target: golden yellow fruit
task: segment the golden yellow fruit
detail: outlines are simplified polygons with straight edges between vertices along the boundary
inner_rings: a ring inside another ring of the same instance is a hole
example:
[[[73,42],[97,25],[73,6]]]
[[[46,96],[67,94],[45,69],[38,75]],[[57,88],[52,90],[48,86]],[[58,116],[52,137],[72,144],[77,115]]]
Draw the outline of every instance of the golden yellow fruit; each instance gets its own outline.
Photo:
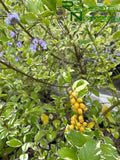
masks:
[[[78,126],[75,127],[77,131],[79,128]]]
[[[66,127],[65,132],[68,132],[68,129]]]
[[[71,104],[74,104],[76,102],[75,98],[72,98],[71,100]]]
[[[77,114],[82,114],[83,113],[81,108],[78,108],[77,112],[79,113]]]
[[[79,104],[80,103],[76,102],[74,104],[74,109],[78,109],[79,108]]]
[[[72,93],[71,89],[69,92],[70,96]]]
[[[81,133],[82,132],[84,131],[84,127],[82,125],[80,128]]]
[[[79,105],[81,109],[85,108],[86,106],[82,103],[79,104]]]
[[[83,125],[86,126],[87,126],[87,122],[83,122]]]
[[[72,119],[71,124],[74,125],[75,123],[74,119],[73,121]]]
[[[77,102],[81,103],[82,102],[82,98],[77,98]]]
[[[74,98],[72,97],[74,96],[70,95],[70,99]]]
[[[76,125],[78,127],[82,126],[81,125],[80,122],[77,122]]]
[[[87,111],[89,109],[86,107],[82,109],[85,111]]]
[[[74,129],[74,125],[70,125],[69,127],[72,131]]]
[[[77,97],[77,92],[74,91],[72,94],[73,97]]]
[[[71,121],[75,121],[77,117],[77,115],[73,115],[71,118]]]
[[[80,123],[83,123],[84,121],[83,116],[79,116],[79,118],[78,118]]]

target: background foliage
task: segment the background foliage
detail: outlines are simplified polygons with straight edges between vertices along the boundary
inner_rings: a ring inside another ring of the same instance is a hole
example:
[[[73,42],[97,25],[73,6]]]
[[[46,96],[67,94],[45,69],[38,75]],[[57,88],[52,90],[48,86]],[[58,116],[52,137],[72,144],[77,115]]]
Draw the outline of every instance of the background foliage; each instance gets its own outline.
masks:
[[[115,81],[119,81],[119,73],[118,75],[120,58],[119,47],[120,43],[119,38],[120,38],[119,23],[111,19],[116,16],[119,11],[120,2],[116,0],[108,1],[97,1],[85,0],[73,1],[74,6],[72,7],[70,12],[62,7],[62,0],[24,0],[20,1],[10,0],[0,0],[0,84],[0,158],[6,160],[13,160],[17,159],[24,160],[36,160],[41,159],[54,160],[56,159],[61,160],[67,158],[74,160],[105,159],[113,160],[118,159],[120,151],[120,146],[116,143],[119,142],[120,126],[119,92],[116,89]],[[77,89],[78,86],[79,97],[83,97],[83,100],[89,109],[84,116],[87,122],[93,122],[90,128],[86,128],[83,134],[81,131],[70,130],[64,135],[64,131],[67,125],[69,130],[70,118],[75,112],[71,106],[68,91]],[[106,21],[102,22],[97,19],[88,21],[79,21],[74,15],[72,21],[70,20],[71,12],[75,13],[79,17],[79,13],[75,12],[75,8],[81,6],[89,7],[92,6],[106,6],[106,11],[86,11],[82,13],[84,18],[91,18],[102,15],[106,15]],[[107,87],[113,96],[113,99],[109,99],[111,107],[103,113],[102,108],[103,104],[99,104],[99,102],[90,98],[89,93],[99,96],[98,89]],[[87,86],[80,83],[75,89],[75,83],[82,79],[86,81]],[[105,115],[110,111],[117,106],[117,111],[110,114],[106,119]],[[113,6],[114,10],[109,12],[109,2]],[[82,87],[82,93],[80,91]]]

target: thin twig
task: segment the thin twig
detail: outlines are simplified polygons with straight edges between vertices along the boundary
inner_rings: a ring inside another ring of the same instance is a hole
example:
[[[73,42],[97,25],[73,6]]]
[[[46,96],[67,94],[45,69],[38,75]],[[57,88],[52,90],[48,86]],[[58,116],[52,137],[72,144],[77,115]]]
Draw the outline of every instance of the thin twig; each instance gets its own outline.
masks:
[[[13,70],[22,74],[28,77],[29,77],[29,78],[41,83],[51,86],[60,87],[64,88],[68,88],[70,86],[61,86],[53,84],[46,82],[43,81],[43,80],[36,78],[35,78],[32,76],[24,72],[15,66],[15,67],[11,65],[11,64],[0,59],[0,63],[8,67],[8,68],[13,69]]]

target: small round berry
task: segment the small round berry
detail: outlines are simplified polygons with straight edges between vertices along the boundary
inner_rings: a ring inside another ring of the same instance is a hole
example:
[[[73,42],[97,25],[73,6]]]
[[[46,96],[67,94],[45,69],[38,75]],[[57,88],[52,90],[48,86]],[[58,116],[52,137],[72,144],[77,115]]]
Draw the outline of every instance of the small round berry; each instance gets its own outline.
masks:
[[[75,121],[77,117],[77,115],[73,115],[71,118],[71,121]]]
[[[74,98],[72,97],[74,96],[70,95],[70,99]]]
[[[78,108],[77,112],[79,113],[77,114],[82,114],[82,109],[80,108]]]
[[[85,108],[86,106],[82,103],[79,104],[79,105],[81,109]]]
[[[79,104],[80,103],[76,102],[74,104],[74,109],[78,109],[79,108]]]
[[[82,126],[81,125],[80,122],[77,122],[76,125],[78,127]]]
[[[82,132],[84,131],[84,127],[82,125],[80,128],[81,133]]]
[[[65,132],[68,132],[68,129],[66,127]]]
[[[77,97],[77,92],[74,91],[72,94],[73,97]]]
[[[75,127],[77,131],[79,128],[78,126]]]
[[[74,125],[70,125],[69,127],[72,131],[74,129]]]
[[[72,98],[71,100],[71,104],[74,104],[76,102],[75,98]]]
[[[73,121],[72,119],[71,124],[74,125],[75,123],[74,119]]]
[[[83,124],[86,128],[87,125],[87,122],[83,122]]]
[[[77,102],[81,103],[82,102],[82,98],[77,98]]]
[[[72,93],[71,89],[69,92],[69,95],[73,94]]]
[[[87,111],[89,109],[86,107],[82,109],[85,111]]]

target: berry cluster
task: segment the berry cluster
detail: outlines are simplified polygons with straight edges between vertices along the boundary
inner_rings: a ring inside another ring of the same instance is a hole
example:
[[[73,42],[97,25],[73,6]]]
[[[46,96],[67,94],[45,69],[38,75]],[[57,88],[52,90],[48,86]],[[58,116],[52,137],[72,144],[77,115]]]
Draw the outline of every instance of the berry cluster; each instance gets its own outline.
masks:
[[[85,112],[89,109],[83,104],[83,102],[82,98],[78,98],[77,96],[77,92],[75,92],[69,91],[71,102],[71,106],[72,104],[73,110],[74,110],[78,113],[76,114],[74,114],[71,118],[71,125],[70,123],[69,127],[71,130],[75,128],[76,130],[80,130],[82,132],[84,131],[84,127],[88,126],[87,125],[87,122],[84,121],[83,112]],[[69,131],[67,129],[66,128],[65,132]]]

